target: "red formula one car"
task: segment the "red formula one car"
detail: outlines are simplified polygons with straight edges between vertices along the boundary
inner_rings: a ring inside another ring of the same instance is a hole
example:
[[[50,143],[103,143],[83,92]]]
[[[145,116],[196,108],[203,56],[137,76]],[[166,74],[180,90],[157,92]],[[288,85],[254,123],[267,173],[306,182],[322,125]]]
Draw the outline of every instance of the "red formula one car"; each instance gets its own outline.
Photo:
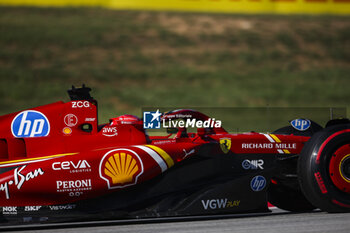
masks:
[[[212,124],[209,117],[197,111],[184,109],[166,113],[161,116],[162,121],[175,122],[180,119],[186,119],[190,124],[198,126],[197,132],[189,133],[183,125],[177,129],[168,130],[173,135],[163,136],[148,136],[144,128],[144,121],[135,116],[125,115],[111,119],[108,124],[98,125],[97,116],[97,102],[89,94],[91,89],[83,87],[69,90],[71,101],[66,103],[59,102],[2,116],[0,120],[0,200],[1,210],[0,221],[2,225],[26,223],[74,221],[104,219],[124,219],[157,218],[177,216],[200,216],[222,214],[262,212],[268,212],[268,201],[274,205],[290,211],[308,211],[318,208],[330,212],[348,212],[350,208],[350,124],[348,119],[330,120],[324,128],[312,121],[305,119],[294,119],[290,125],[269,134],[257,133],[229,134],[220,125]],[[157,111],[152,116],[151,122],[162,115]]]

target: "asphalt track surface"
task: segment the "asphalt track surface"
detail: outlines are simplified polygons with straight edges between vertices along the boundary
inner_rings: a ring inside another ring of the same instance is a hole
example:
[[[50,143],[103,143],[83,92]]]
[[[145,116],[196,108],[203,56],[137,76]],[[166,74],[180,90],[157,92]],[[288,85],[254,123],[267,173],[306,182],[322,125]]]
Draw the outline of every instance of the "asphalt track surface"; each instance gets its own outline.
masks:
[[[61,232],[68,233],[110,233],[114,232],[119,233],[141,232],[150,233],[158,232],[167,233],[216,233],[227,232],[244,233],[259,232],[274,233],[315,232],[320,233],[324,232],[331,233],[350,233],[350,213],[342,214],[331,214],[317,211],[310,213],[292,213],[279,210],[273,210],[271,214],[253,215],[246,215],[232,216],[222,219],[174,221],[158,223],[123,223],[110,221],[95,223],[84,223],[66,224],[52,225],[49,229],[41,228],[18,228],[17,231],[35,232],[42,233],[50,232],[57,233]],[[6,230],[2,228],[1,230]]]

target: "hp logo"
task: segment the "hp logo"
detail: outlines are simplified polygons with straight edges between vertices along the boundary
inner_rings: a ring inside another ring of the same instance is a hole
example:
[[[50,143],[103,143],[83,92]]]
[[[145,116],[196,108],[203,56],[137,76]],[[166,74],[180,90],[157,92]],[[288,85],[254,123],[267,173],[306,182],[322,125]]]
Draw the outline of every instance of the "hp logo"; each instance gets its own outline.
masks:
[[[311,125],[311,124],[310,120],[306,119],[294,119],[294,120],[290,122],[293,128],[297,129],[295,130],[303,131],[307,130]]]
[[[27,110],[29,111],[24,111],[18,114],[13,120],[11,126],[11,130],[14,137],[19,137],[23,138],[28,137],[43,137],[48,135],[50,131],[50,125],[48,120],[45,115],[40,112],[32,110]]]
[[[256,191],[260,191],[264,189],[266,185],[266,180],[263,176],[257,175],[259,176],[256,176],[251,180],[250,185],[252,190],[258,192]]]

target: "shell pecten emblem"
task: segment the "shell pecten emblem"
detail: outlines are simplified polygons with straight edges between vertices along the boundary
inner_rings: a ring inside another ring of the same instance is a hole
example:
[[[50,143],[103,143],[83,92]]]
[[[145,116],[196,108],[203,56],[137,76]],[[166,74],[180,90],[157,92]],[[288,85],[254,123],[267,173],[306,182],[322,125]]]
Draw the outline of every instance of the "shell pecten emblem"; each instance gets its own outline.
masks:
[[[99,169],[100,177],[106,181],[108,186],[108,189],[112,189],[121,188],[129,186],[136,184],[139,177],[143,172],[143,165],[141,160],[139,156],[134,151],[127,149],[116,149],[108,152],[104,155],[100,163]]]
[[[108,160],[105,164],[105,166],[104,173],[112,179],[112,183],[115,184],[123,184],[132,182],[134,174],[139,170],[139,168],[137,164],[135,159],[129,154],[125,153],[116,153],[114,154],[108,158]]]

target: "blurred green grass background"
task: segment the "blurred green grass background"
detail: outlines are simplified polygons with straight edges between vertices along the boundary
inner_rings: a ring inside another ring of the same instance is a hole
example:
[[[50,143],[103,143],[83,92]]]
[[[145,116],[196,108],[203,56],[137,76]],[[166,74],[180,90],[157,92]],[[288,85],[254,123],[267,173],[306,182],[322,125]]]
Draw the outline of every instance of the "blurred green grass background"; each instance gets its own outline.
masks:
[[[350,107],[350,16],[325,16],[243,15],[188,13],[130,11],[118,11],[96,8],[40,8],[0,7],[0,115],[60,100],[69,101],[65,91],[73,84],[78,86],[84,83],[93,89],[92,95],[99,101],[99,112],[100,122],[120,114],[140,114],[143,106],[233,107],[330,107]]]

